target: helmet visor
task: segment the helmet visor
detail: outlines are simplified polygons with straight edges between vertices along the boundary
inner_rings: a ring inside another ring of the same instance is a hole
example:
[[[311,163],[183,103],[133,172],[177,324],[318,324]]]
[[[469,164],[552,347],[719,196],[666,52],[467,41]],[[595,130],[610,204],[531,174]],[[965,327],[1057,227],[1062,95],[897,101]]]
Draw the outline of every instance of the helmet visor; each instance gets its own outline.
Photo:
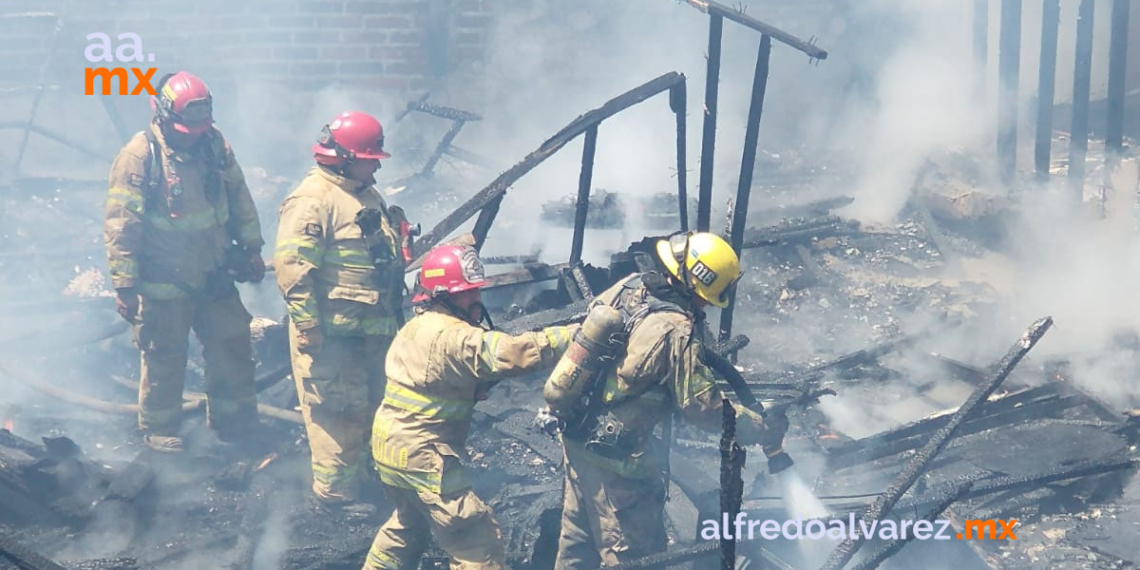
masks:
[[[212,121],[212,105],[209,99],[197,99],[186,104],[181,113],[172,113],[174,120],[178,123],[188,127],[199,127],[209,125]]]

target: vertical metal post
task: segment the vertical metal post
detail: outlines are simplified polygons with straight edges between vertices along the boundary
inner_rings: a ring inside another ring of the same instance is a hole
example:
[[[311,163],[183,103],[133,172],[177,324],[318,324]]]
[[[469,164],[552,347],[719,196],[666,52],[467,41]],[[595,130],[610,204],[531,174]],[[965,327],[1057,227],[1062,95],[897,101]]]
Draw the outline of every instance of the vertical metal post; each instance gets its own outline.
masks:
[[[1036,178],[1042,182],[1048,181],[1049,175],[1054,107],[1055,76],[1060,6],[1059,0],[1044,0],[1040,57],[1036,132],[1034,157]]]
[[[1087,151],[1089,130],[1089,108],[1095,0],[1082,0],[1079,9],[1079,15],[1076,39],[1076,55],[1074,73],[1071,132],[1069,159],[1069,177],[1071,185],[1077,192],[1077,199],[1081,199],[1085,174],[1085,160]]]
[[[723,21],[723,16],[712,14],[710,18],[709,42],[707,57],[708,61],[707,66],[703,131],[698,203],[697,231],[708,231],[710,225],[716,125]]]
[[[974,0],[973,17],[973,59],[975,67],[974,88],[974,98],[979,101],[983,100],[985,88],[985,79],[988,56],[988,28],[989,4],[988,0]]]
[[[586,131],[585,136],[575,214],[575,223],[573,233],[572,246],[569,263],[573,265],[581,261],[586,223],[588,215],[590,191],[592,183],[592,174],[595,155],[598,125],[594,124]]]
[[[1012,184],[1016,170],[1018,107],[1018,88],[1020,55],[1022,0],[1002,0],[1001,8],[999,50],[999,87],[998,118],[999,128],[997,146],[1002,181],[1007,184]]]
[[[687,92],[686,83],[682,83],[670,88],[670,106],[676,117],[676,143],[677,147],[676,160],[678,187],[678,206],[680,229],[683,233],[689,230],[688,222],[687,171],[687,131],[686,127],[687,111]]]
[[[1131,0],[1114,0],[1112,7],[1107,105],[1106,146],[1106,156],[1115,159],[1122,150],[1126,66]]]
[[[755,164],[760,124],[768,79],[771,50],[771,37],[765,34],[761,36],[754,75],[752,95],[746,129],[741,169],[733,215],[730,239],[732,246],[738,257],[742,256],[744,236]],[[721,313],[720,322],[719,341],[726,342],[731,335],[736,295],[736,288],[729,292],[729,304]]]

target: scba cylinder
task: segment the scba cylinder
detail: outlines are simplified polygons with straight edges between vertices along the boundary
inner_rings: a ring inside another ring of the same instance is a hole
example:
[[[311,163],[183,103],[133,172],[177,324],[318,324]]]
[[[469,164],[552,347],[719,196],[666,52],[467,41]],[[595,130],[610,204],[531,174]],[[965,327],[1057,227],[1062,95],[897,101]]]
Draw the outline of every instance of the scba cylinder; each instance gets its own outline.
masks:
[[[602,368],[608,356],[613,356],[618,347],[613,340],[624,330],[622,317],[617,310],[607,304],[599,304],[591,309],[574,340],[554,368],[544,387],[544,396],[554,415],[565,421],[581,408],[587,391]]]

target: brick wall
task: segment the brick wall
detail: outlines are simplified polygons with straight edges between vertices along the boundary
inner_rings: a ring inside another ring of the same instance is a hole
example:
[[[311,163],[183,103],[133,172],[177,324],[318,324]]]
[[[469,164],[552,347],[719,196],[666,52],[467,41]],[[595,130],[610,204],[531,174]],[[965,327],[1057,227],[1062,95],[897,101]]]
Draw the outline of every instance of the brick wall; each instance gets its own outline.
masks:
[[[64,43],[56,53],[56,81],[83,79],[73,71],[85,65],[82,55],[85,34],[135,32],[143,38],[145,51],[155,53],[159,74],[174,68],[186,68],[211,78],[253,78],[275,81],[301,89],[317,89],[331,83],[405,93],[420,92],[480,58],[491,18],[484,0],[90,0],[71,0],[65,12]],[[6,56],[0,64],[0,82],[7,84],[34,82],[50,50],[53,22],[48,18],[6,18],[0,21],[0,52]],[[0,0],[0,13],[61,10],[64,0]]]

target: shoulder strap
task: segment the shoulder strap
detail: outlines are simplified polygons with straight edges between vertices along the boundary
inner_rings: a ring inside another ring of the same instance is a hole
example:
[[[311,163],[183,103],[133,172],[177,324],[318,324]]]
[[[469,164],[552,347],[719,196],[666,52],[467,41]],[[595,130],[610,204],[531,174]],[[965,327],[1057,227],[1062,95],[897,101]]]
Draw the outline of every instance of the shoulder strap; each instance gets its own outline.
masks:
[[[143,131],[148,143],[148,150],[145,168],[146,170],[146,183],[148,190],[154,191],[160,187],[165,177],[161,149],[159,144],[157,138],[151,130],[148,128]]]

